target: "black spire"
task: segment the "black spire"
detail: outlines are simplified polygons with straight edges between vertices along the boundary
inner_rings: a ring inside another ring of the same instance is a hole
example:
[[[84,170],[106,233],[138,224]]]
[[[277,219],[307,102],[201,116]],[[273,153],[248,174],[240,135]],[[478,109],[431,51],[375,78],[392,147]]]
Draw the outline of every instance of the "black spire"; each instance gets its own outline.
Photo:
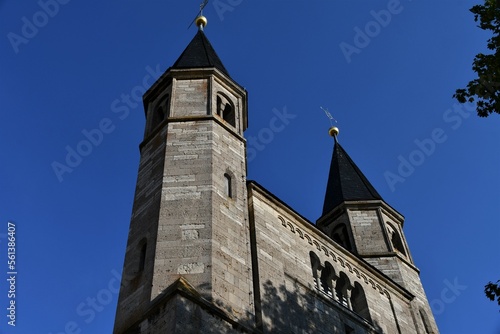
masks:
[[[345,151],[336,140],[333,152],[325,198],[323,210],[323,215],[327,214],[333,209],[344,201],[367,200],[383,200],[379,194]]]
[[[200,29],[186,48],[171,68],[177,69],[198,68],[215,67],[229,77],[229,74],[222,63],[203,31]]]

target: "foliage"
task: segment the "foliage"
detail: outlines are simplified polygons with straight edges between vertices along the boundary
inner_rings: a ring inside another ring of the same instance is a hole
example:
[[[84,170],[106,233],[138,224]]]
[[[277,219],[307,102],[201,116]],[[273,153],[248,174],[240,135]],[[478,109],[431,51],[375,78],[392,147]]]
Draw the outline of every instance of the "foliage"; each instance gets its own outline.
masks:
[[[474,20],[479,23],[479,28],[492,32],[492,36],[487,42],[487,48],[494,52],[488,55],[481,53],[477,54],[474,59],[472,69],[477,73],[478,77],[468,83],[466,89],[457,89],[453,97],[457,99],[460,103],[476,102],[477,113],[481,117],[486,117],[493,113],[500,113],[500,0],[485,0],[484,5],[475,5],[470,10],[474,15]],[[495,302],[495,298],[500,306],[500,279],[495,283],[489,282],[485,287],[484,291],[488,299]]]
[[[499,280],[495,283],[490,282],[485,286],[485,290],[484,291],[487,297],[488,298],[492,301],[495,301],[495,298],[500,306],[500,280]]]
[[[486,117],[493,113],[500,113],[500,0],[485,0],[484,5],[475,5],[470,10],[474,15],[474,20],[479,23],[479,28],[492,32],[493,36],[487,41],[487,48],[493,51],[492,55],[480,53],[475,56],[473,63],[472,69],[477,73],[478,77],[468,83],[466,89],[457,89],[453,97],[457,99],[459,103],[476,102],[477,113],[481,117]]]

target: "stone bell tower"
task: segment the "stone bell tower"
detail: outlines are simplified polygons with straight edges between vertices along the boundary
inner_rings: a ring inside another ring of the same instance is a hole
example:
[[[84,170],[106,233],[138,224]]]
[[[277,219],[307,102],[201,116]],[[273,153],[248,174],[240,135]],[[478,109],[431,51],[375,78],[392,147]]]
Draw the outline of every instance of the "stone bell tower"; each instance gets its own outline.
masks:
[[[247,126],[247,92],[231,78],[204,33],[205,18],[201,16],[196,20],[199,30],[179,58],[152,86],[143,96],[146,119],[144,139],[140,146],[140,162],[115,323],[114,333],[210,333],[236,321],[251,321],[253,316],[252,275],[250,249],[246,179],[245,141],[242,135]],[[211,318],[219,318],[208,330]]]
[[[415,265],[403,232],[404,217],[384,201],[380,195],[339,143],[337,139],[338,129],[332,126],[330,133],[335,139],[322,216],[317,221],[317,227],[345,249],[364,260],[415,296],[408,306],[415,322],[421,329],[423,333],[437,333],[437,328],[419,276],[419,270]]]

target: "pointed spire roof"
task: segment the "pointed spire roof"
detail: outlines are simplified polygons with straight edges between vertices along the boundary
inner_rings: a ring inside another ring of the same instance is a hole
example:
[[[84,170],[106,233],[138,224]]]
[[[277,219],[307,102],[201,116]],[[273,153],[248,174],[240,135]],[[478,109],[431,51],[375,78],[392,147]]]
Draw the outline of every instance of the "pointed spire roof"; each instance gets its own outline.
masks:
[[[200,29],[186,48],[171,68],[177,69],[198,68],[214,67],[216,68],[228,76],[230,76],[204,33],[202,29]]]
[[[323,210],[323,215],[328,213],[344,201],[365,200],[383,200],[380,195],[349,156],[336,139],[332,157],[330,168],[328,181]]]

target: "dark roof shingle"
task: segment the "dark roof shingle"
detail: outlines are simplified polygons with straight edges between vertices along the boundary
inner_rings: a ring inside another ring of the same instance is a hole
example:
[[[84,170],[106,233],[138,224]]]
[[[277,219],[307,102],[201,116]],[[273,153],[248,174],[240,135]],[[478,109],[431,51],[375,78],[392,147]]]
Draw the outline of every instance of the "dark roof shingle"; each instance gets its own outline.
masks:
[[[344,201],[359,200],[383,200],[380,195],[345,151],[337,141],[334,147],[331,163],[323,210],[323,215],[327,214],[333,209]]]
[[[198,68],[215,67],[228,76],[230,76],[207,38],[201,29],[199,30],[192,40],[171,68],[177,69]]]

